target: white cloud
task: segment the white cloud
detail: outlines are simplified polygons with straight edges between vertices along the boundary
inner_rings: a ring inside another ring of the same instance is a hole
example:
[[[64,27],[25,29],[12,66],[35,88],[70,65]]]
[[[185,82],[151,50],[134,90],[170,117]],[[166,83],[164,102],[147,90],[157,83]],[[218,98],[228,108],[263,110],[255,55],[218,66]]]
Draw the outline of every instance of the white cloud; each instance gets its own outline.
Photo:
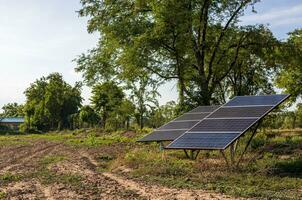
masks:
[[[270,24],[272,28],[273,27],[277,27],[285,25],[295,24],[300,25],[302,24],[302,4],[298,5],[295,5],[291,7],[280,7],[274,8],[266,12],[256,14],[254,13],[241,17],[241,20],[243,24],[260,24],[258,23]]]

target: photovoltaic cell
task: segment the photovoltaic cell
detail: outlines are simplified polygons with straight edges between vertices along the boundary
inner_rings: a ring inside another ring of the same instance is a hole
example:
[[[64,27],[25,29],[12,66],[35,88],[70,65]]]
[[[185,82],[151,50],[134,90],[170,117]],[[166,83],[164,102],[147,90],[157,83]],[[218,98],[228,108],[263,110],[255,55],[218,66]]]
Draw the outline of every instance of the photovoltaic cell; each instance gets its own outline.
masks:
[[[214,111],[220,107],[221,106],[216,105],[214,106],[200,106],[196,108],[189,112],[187,113],[205,112],[206,112],[210,113]]]
[[[173,121],[159,128],[158,130],[174,129],[187,129],[187,130],[191,128],[200,121],[187,121],[175,122]]]
[[[266,113],[268,111],[274,107],[272,106],[264,106],[256,107],[258,106],[254,106],[252,107],[223,107],[219,109],[214,113],[213,113],[209,116],[206,118],[229,118],[248,117],[260,117]]]
[[[178,139],[173,143],[175,148],[183,149],[184,148],[190,147],[190,149],[218,149],[225,148],[226,145],[235,138],[237,137],[238,133],[216,133],[208,132],[210,133],[200,132],[192,133],[191,133],[183,135],[182,137]]]
[[[175,121],[190,120],[199,120],[203,119],[208,115],[211,113],[187,113],[174,120]]]
[[[184,133],[190,129],[200,121],[210,114],[215,110],[221,106],[200,106],[187,113],[164,125],[156,130],[150,134],[139,140],[137,141],[140,142],[145,142],[164,141],[172,141],[174,140]]]
[[[221,131],[230,132],[238,132],[243,131],[248,127],[252,125],[256,120],[257,122],[257,118],[253,118],[251,119],[206,119],[202,121],[190,130],[189,132],[223,132]]]
[[[206,117],[189,130],[172,142],[167,148],[174,149],[225,149],[233,142],[245,133],[248,129],[254,125],[263,117],[273,109],[289,97],[289,95],[269,95],[265,96],[239,96],[235,97],[225,105],[216,110],[211,114]]]
[[[155,131],[150,134],[139,140],[137,141],[140,142],[146,142],[163,141],[172,141],[174,140],[182,134],[186,132],[186,130],[171,130],[169,131]]]
[[[224,105],[224,107],[231,106],[250,106],[259,105],[257,106],[266,105],[276,105],[289,96],[287,95],[269,95],[265,96],[238,96],[234,97],[231,101]]]

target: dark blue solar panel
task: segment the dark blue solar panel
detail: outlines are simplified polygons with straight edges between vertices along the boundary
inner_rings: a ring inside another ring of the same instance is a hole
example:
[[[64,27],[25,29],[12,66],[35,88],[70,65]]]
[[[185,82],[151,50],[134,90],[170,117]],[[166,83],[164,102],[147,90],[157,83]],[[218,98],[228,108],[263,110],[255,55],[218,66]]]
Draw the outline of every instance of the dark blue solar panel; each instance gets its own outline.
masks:
[[[230,131],[234,132],[238,132],[243,131],[253,124],[253,123],[258,120],[256,119],[252,118],[254,119],[206,119],[202,121],[197,125],[190,130],[192,132],[201,132],[199,131],[208,132],[214,132],[221,131],[230,132]]]
[[[168,131],[155,131],[150,134],[139,140],[137,141],[140,142],[144,142],[161,141],[172,141],[179,137],[179,136],[185,132],[187,131],[185,130],[172,130]]]
[[[260,117],[267,112],[273,108],[273,106],[253,106],[251,107],[223,107],[219,108],[216,112],[213,113],[209,116],[206,118],[233,118],[252,117]]]
[[[238,136],[238,133],[203,133],[205,132],[199,133],[195,133],[188,132],[180,138],[175,141],[171,144],[170,143],[169,148],[182,149],[184,148],[189,149],[223,149],[232,141]]]
[[[235,97],[226,104],[223,106],[245,106],[262,105],[276,105],[278,104],[288,97],[288,95],[269,95],[267,96],[237,96]]]
[[[170,122],[167,124],[159,128],[158,130],[174,129],[187,129],[187,130],[191,128],[200,121],[185,121],[177,122],[171,121],[173,122]]]
[[[270,95],[266,96],[238,96],[234,98],[229,102],[215,111],[188,131],[171,143],[167,148],[178,149],[224,149],[241,136],[251,127],[257,123],[262,117],[289,97],[289,95]]]
[[[174,120],[174,121],[189,120],[199,120],[203,119],[211,113],[187,113],[185,114]]]
[[[187,113],[205,112],[208,112],[209,113],[214,111],[220,107],[219,105],[215,105],[213,106],[200,106],[196,108],[189,112]]]
[[[137,141],[139,142],[143,142],[162,141],[170,141],[174,140],[184,133],[190,129],[200,121],[210,114],[220,106],[200,106],[195,109],[188,113],[187,113],[168,123],[159,128],[150,134],[139,140]]]

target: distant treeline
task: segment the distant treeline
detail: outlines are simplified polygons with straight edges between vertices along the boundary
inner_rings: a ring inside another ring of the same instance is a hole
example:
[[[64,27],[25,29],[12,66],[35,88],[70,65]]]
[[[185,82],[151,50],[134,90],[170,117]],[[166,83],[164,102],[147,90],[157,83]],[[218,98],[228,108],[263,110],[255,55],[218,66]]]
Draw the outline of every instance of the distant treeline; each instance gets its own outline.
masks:
[[[91,128],[102,128],[108,131],[113,130],[128,130],[147,127],[156,128],[173,119],[182,114],[180,107],[176,102],[172,101],[160,106],[156,103],[156,99],[149,98],[148,100],[141,96],[126,95],[124,89],[111,81],[94,85],[92,91],[92,96],[90,100],[91,105],[82,105],[81,88],[81,83],[76,83],[74,87],[66,83],[61,75],[57,73],[53,73],[46,77],[36,80],[25,92],[27,98],[25,105],[20,105],[16,103],[10,103],[2,107],[3,112],[0,116],[0,118],[7,117],[25,117],[25,122],[21,127],[21,131],[26,132],[45,132],[53,130]],[[269,115],[262,124],[263,128],[277,129],[282,128],[302,128],[302,104],[298,104],[295,111],[278,110]],[[141,100],[141,105],[138,101]]]

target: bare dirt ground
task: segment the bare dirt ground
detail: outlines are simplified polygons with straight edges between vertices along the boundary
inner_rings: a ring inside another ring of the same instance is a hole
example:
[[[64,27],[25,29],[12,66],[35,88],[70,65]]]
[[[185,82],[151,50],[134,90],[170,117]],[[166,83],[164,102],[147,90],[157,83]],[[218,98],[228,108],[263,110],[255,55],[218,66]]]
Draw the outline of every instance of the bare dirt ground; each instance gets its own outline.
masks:
[[[16,145],[0,147],[0,176],[7,178],[0,179],[0,193],[2,193],[4,199],[187,199],[233,199],[230,197],[199,190],[186,190],[172,189],[154,185],[148,185],[148,183],[136,182],[113,172],[102,170],[103,163],[99,156],[100,152],[104,153],[110,149],[106,148],[98,148],[76,147],[57,142],[38,140],[25,145]]]

